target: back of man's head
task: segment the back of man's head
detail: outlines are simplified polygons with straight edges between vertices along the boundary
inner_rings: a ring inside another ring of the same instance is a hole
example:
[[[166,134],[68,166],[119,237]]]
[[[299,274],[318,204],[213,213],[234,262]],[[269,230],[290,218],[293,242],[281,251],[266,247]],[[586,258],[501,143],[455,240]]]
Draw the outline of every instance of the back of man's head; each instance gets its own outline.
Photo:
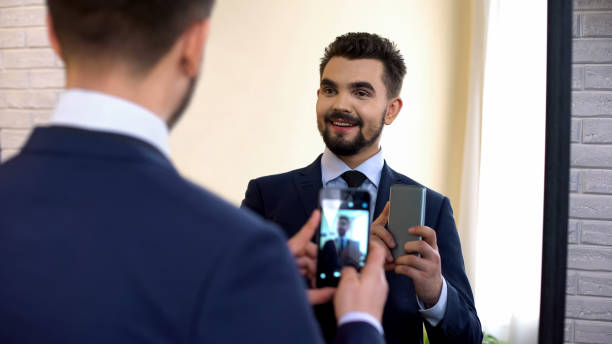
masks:
[[[73,61],[86,59],[93,56],[113,62],[120,61],[129,65],[134,72],[139,73],[147,72],[167,53],[180,35],[194,22],[208,18],[213,6],[214,0],[174,0],[170,1],[158,0],[47,0],[54,31],[61,49],[62,57],[68,66]]]

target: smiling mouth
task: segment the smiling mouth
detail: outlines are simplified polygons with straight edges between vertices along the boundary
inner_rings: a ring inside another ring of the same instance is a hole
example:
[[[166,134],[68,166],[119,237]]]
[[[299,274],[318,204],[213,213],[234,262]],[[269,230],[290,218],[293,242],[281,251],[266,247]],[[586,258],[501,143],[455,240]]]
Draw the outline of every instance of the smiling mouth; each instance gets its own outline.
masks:
[[[355,127],[359,124],[357,122],[349,121],[341,119],[333,119],[335,120],[330,120],[330,123],[335,126],[343,128]]]
[[[333,125],[343,127],[348,127],[355,126],[349,123],[341,122],[333,121],[335,122],[332,122]]]

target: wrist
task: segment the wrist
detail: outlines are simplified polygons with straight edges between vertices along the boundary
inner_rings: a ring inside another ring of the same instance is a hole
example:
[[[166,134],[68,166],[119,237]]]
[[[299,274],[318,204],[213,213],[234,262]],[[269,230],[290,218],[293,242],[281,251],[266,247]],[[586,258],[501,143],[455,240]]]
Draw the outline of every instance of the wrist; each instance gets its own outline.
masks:
[[[427,309],[434,307],[438,302],[440,298],[442,290],[442,280],[441,276],[438,282],[437,280],[436,286],[431,294],[426,296],[423,298],[419,298]]]

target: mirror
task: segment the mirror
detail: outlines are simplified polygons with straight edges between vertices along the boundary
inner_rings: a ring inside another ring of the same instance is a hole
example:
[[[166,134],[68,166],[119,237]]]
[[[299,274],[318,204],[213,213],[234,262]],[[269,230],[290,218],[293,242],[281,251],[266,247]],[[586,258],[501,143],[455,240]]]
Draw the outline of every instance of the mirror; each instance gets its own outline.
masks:
[[[212,190],[236,205],[240,203],[250,179],[300,168],[310,164],[323,150],[324,146],[317,130],[315,116],[316,91],[319,83],[318,65],[325,47],[337,36],[350,31],[363,31],[376,33],[395,42],[403,55],[408,69],[401,94],[404,106],[397,120],[383,131],[382,148],[385,159],[392,168],[450,197],[462,243],[467,273],[474,291],[477,309],[484,330],[504,340],[523,343],[536,342],[538,329],[544,171],[546,72],[547,5],[545,1],[443,0],[387,1],[380,3],[347,0],[295,2],[272,0],[253,2],[227,0],[217,3],[200,83],[187,113],[172,134],[171,144],[174,162],[184,175]]]

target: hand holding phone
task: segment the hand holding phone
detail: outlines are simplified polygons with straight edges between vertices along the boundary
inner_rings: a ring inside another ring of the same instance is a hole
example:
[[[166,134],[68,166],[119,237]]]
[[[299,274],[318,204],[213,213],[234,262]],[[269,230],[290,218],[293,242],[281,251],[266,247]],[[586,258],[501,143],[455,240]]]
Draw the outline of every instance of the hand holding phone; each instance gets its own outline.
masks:
[[[343,315],[352,312],[364,312],[369,314],[376,318],[379,322],[381,321],[384,307],[388,293],[388,285],[383,268],[383,264],[386,250],[383,245],[373,241],[370,245],[370,250],[368,256],[367,261],[360,274],[350,267],[345,267],[334,300],[335,311],[337,319],[341,319]]]
[[[396,245],[392,252],[395,258],[395,264],[394,271],[399,274],[404,274],[413,280],[416,295],[427,308],[434,306],[439,300],[443,283],[443,278],[441,272],[441,262],[438,250],[436,233],[434,229],[424,226],[426,189],[422,186],[410,185],[393,185],[391,188],[389,221],[388,226],[395,239]],[[417,245],[416,240],[424,240],[425,245]],[[406,252],[416,255],[417,259],[413,256],[407,255]],[[411,233],[407,231],[414,226]]]
[[[443,278],[441,272],[441,260],[437,244],[437,237],[435,229],[425,226],[419,226],[412,229],[413,234],[421,236],[423,241],[423,245],[413,241],[406,243],[405,247],[407,252],[416,253],[416,257],[412,255],[405,255],[400,257],[395,260],[395,264],[394,271],[399,274],[404,274],[412,279],[417,297],[422,301],[426,308],[430,308],[437,303],[441,294],[443,283]]]

